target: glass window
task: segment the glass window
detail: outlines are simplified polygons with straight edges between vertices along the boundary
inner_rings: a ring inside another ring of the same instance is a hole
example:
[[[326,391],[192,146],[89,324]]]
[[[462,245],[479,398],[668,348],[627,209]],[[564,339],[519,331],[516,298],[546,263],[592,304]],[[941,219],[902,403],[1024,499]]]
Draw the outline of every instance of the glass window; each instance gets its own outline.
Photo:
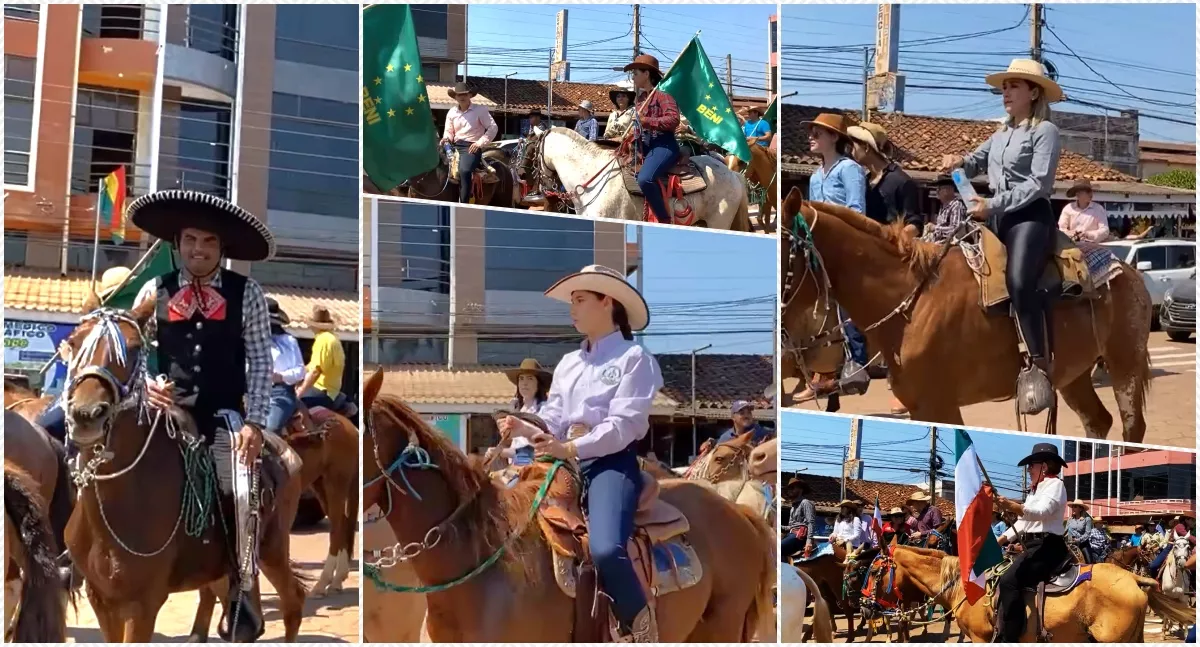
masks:
[[[143,27],[143,6],[126,4],[108,4],[104,5],[83,5],[82,33],[86,37],[141,39]]]
[[[1169,269],[1179,269],[1195,267],[1196,249],[1194,245],[1176,245],[1167,247],[1166,266]]]
[[[437,83],[441,82],[440,73],[440,66],[432,64],[423,64],[421,67],[423,80],[427,83]]]
[[[239,6],[235,4],[212,5],[180,5],[187,8],[185,47],[207,52],[233,62],[237,62],[238,19]]]
[[[444,40],[448,38],[448,5],[412,5],[413,22],[418,37],[440,39]]]
[[[1110,454],[1110,448],[1111,446],[1106,443],[1094,443],[1095,451],[1095,458],[1107,458]]]
[[[4,266],[14,266],[18,267],[26,265],[26,254],[28,237],[26,233],[13,230],[4,232],[3,239]]]
[[[32,58],[4,55],[4,75],[5,83],[3,107],[4,111],[4,184],[31,185],[30,171],[31,142],[34,110],[34,87],[36,79],[37,60]]]
[[[518,340],[492,341],[480,340],[477,345],[478,363],[488,365],[518,365],[524,358],[535,358],[546,368],[552,368],[568,353],[579,349],[579,340],[556,337],[539,338],[532,336]]]
[[[378,209],[379,226],[378,230],[379,272],[379,285],[445,294],[449,294],[450,256],[450,208],[446,206],[407,204],[380,201]]]
[[[1131,245],[1105,245],[1119,260],[1124,261],[1129,258],[1129,254],[1131,249]]]
[[[359,23],[360,11],[358,5],[311,5],[281,4],[276,6],[275,55],[276,59],[347,70],[357,71],[359,67]]]
[[[40,11],[39,5],[35,4],[4,4],[4,17],[25,20],[36,21],[39,19]]]
[[[274,209],[334,216],[357,220],[361,183],[359,163],[358,117],[356,104],[274,92],[268,191],[268,208]]]
[[[1063,448],[1063,457],[1066,462],[1070,463],[1076,461],[1078,452],[1077,447],[1077,441],[1065,441]]]
[[[72,166],[71,191],[76,194],[97,192],[100,180],[120,167],[124,167],[127,179],[127,195],[132,195],[132,189],[137,177],[134,166],[136,159],[136,136],[138,117],[138,93],[129,91],[80,85],[78,90]]]
[[[315,261],[287,260],[272,259],[270,262],[252,263],[250,273],[261,285],[273,285],[358,293],[358,265],[353,266],[340,264],[320,263]],[[295,318],[296,313],[289,313]]]
[[[228,198],[230,193],[231,108],[226,104],[188,100],[179,102],[169,102],[164,106],[163,121],[163,133],[174,133],[175,146],[163,146],[162,165],[171,188],[187,189]]]
[[[1135,260],[1135,268],[1138,263],[1147,262],[1151,263],[1150,271],[1166,269],[1166,247],[1156,246],[1154,247],[1145,247],[1137,249]]]
[[[139,247],[138,243],[128,241],[119,245],[106,238],[101,238],[98,250],[94,248],[93,241],[89,239],[77,239],[69,241],[68,250],[68,270],[91,272],[94,251],[98,251],[97,267],[97,276],[109,268],[121,266],[128,268],[133,268],[141,257],[143,251]]]
[[[448,360],[448,346],[444,331],[424,333],[399,333],[397,337],[384,337],[379,340],[379,358],[368,357],[366,361],[385,365],[408,364],[445,364]],[[368,335],[366,341],[367,355],[373,354],[372,346]]]
[[[594,261],[594,225],[592,221],[493,211],[487,211],[485,219],[485,290],[543,291],[563,277]]]

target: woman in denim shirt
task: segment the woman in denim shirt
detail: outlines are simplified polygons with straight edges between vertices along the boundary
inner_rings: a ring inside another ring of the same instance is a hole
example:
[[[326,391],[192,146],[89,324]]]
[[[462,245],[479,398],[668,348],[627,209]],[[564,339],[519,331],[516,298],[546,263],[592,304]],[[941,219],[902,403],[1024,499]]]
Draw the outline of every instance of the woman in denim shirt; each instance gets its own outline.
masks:
[[[1050,121],[1049,104],[1064,99],[1062,88],[1047,76],[1041,64],[1030,59],[1014,59],[1006,72],[988,75],[987,83],[1002,90],[1004,107],[1008,116],[1003,127],[968,156],[949,155],[942,161],[947,170],[961,167],[969,177],[986,170],[992,197],[974,199],[967,205],[969,215],[976,220],[986,221],[1008,249],[1006,282],[1017,321],[1019,335],[1027,350],[1026,365],[1019,374],[1016,391],[1020,414],[1035,415],[1050,406],[1055,391],[1049,379],[1049,352],[1045,333],[1047,305],[1037,286],[1053,248],[1057,225],[1050,201],[1060,154],[1059,131]]]

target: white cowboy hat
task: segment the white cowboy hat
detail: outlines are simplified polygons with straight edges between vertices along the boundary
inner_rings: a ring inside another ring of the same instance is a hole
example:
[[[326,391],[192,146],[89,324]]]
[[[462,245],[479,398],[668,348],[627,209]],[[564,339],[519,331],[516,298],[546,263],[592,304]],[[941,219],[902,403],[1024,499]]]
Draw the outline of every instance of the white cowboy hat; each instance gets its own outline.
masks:
[[[1067,504],[1070,507],[1079,507],[1085,510],[1089,509],[1088,504],[1079,499],[1074,500]]]
[[[561,279],[544,292],[547,297],[570,304],[572,292],[582,290],[591,291],[608,296],[622,304],[626,311],[631,329],[636,332],[645,329],[649,322],[649,310],[643,296],[632,286],[628,283],[623,275],[615,270],[601,265],[588,265],[578,272]]]
[[[846,133],[851,139],[861,142],[881,156],[888,157],[882,150],[887,146],[888,138],[885,129],[877,124],[866,122],[847,128]]]
[[[1043,89],[1047,102],[1052,103],[1064,100],[1065,94],[1057,82],[1047,76],[1044,66],[1034,59],[1013,59],[1006,71],[991,74],[986,77],[986,82],[994,88],[1001,89],[1005,80],[1012,79],[1020,79],[1037,85]]]
[[[594,112],[594,108],[591,101],[584,99],[579,104],[579,108],[587,110],[589,113]]]

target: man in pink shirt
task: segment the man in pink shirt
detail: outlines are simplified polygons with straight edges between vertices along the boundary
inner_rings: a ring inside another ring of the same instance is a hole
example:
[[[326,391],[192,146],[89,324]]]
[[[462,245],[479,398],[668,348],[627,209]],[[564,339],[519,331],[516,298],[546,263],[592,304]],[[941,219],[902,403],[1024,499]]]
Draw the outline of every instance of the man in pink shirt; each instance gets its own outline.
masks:
[[[458,104],[449,110],[446,120],[441,145],[452,145],[459,151],[459,162],[456,171],[459,182],[459,203],[470,203],[472,189],[472,173],[480,165],[482,147],[490,142],[497,134],[498,126],[486,108],[480,105],[472,104],[471,100],[477,93],[464,82],[458,82],[448,93]]]
[[[1075,201],[1065,206],[1062,211],[1058,224],[1058,228],[1069,235],[1073,240],[1100,243],[1108,240],[1110,236],[1106,211],[1101,205],[1092,201],[1093,191],[1090,183],[1087,179],[1078,180],[1067,192],[1067,198],[1075,197]]]

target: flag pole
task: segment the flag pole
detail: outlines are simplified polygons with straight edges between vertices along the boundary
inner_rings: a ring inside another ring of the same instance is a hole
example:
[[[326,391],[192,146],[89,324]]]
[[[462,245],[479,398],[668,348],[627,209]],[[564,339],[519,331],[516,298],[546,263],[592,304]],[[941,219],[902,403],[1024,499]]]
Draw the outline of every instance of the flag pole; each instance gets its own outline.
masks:
[[[91,271],[91,280],[92,290],[94,288],[98,266],[99,242],[99,236],[101,212],[100,207],[102,203],[106,184],[105,178],[101,178],[99,185],[98,197],[96,205],[94,209],[96,215],[94,226],[93,253],[93,259]]]

